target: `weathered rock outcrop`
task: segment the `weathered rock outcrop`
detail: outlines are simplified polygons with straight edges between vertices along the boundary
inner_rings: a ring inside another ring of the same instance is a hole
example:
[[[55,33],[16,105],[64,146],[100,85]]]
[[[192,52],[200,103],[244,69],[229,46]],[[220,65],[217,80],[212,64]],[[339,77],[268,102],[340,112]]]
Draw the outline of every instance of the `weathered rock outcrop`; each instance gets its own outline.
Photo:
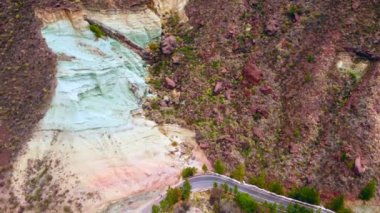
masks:
[[[257,67],[253,59],[250,59],[245,66],[243,71],[243,75],[244,75],[246,80],[250,82],[252,84],[257,84],[262,80],[263,74],[261,70]]]
[[[163,54],[168,55],[172,54],[176,48],[177,46],[176,37],[171,35],[167,35],[162,39],[161,46],[161,50]]]

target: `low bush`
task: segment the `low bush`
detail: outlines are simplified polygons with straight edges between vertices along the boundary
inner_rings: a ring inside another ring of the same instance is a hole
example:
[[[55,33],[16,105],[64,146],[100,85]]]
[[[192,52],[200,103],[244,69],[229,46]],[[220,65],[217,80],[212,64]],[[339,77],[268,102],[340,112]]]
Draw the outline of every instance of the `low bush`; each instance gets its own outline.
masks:
[[[193,167],[188,167],[183,169],[181,174],[183,178],[186,178],[191,177],[195,175],[197,171],[197,168]]]
[[[375,196],[377,185],[375,181],[370,181],[362,190],[359,195],[359,199],[364,200],[362,201],[367,201],[371,199]]]
[[[242,210],[247,213],[253,213],[258,211],[258,205],[257,203],[249,194],[245,193],[239,193],[241,192],[237,193],[235,197],[235,201],[241,209]]]
[[[344,209],[344,196],[341,195],[337,197],[330,201],[330,203],[328,203],[327,208],[328,208],[334,211],[338,212],[340,210]]]
[[[220,160],[219,159],[215,161],[215,166],[214,164],[215,172],[219,174],[224,174],[225,172],[225,167],[224,163]]]
[[[97,38],[101,38],[105,36],[105,34],[98,25],[92,24],[89,26],[89,28],[94,34]]]
[[[306,187],[302,187],[294,189],[289,193],[289,197],[305,202],[312,204],[316,204],[316,205],[320,203],[320,196],[319,192],[315,189],[310,187],[304,186]]]
[[[284,195],[285,193],[284,187],[283,186],[280,182],[274,181],[273,181],[269,183],[268,186],[268,190],[272,192],[280,195]]]

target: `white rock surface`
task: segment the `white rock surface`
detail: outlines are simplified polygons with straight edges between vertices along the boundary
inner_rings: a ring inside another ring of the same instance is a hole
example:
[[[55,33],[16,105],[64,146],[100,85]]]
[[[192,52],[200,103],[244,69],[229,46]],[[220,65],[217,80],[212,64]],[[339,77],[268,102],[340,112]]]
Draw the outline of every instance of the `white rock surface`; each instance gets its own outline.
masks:
[[[185,11],[185,8],[188,2],[188,0],[153,0],[156,9],[160,16],[163,17],[167,16],[169,14],[174,13],[178,13],[179,16],[181,21],[184,22],[188,21],[188,18]]]
[[[127,13],[123,14],[110,14],[96,13],[89,11],[86,12],[87,16],[92,19],[98,21],[104,25],[111,28],[115,29],[119,32],[127,37],[133,42],[141,47],[146,47],[152,40],[156,40],[160,39],[161,33],[161,23],[160,19],[154,12],[148,9],[141,11],[131,11]]]

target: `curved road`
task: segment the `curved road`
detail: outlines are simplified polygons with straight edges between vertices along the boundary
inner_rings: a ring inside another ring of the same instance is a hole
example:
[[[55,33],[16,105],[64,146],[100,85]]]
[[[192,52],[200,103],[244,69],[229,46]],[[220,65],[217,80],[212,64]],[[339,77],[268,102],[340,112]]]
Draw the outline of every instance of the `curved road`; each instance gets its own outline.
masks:
[[[223,175],[211,173],[208,174],[196,176],[189,178],[189,182],[191,183],[192,187],[192,191],[204,191],[208,190],[212,188],[215,182],[219,185],[226,183],[229,187],[233,188],[237,186],[239,191],[247,193],[253,197],[256,201],[261,202],[275,203],[286,207],[291,204],[297,204],[316,211],[328,213],[332,213],[335,212],[321,206],[313,205],[273,193],[253,185],[243,183]],[[151,202],[145,207],[143,209],[143,213],[150,213],[153,204],[158,204],[162,199],[166,197],[166,194],[163,195]],[[182,182],[172,187],[177,187],[182,186],[183,182]]]

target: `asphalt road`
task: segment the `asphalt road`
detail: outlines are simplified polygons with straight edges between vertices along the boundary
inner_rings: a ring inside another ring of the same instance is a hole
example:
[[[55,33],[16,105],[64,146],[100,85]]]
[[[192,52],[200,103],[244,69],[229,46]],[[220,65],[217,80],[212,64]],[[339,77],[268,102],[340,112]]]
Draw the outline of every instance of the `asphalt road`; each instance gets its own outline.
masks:
[[[191,183],[192,187],[192,191],[205,191],[209,189],[213,188],[215,182],[219,185],[226,183],[229,187],[233,188],[237,186],[239,191],[247,193],[253,197],[256,201],[261,202],[275,203],[286,207],[291,204],[297,204],[305,207],[309,209],[313,209],[316,213],[317,211],[325,213],[332,213],[334,212],[321,206],[313,205],[306,203],[273,193],[255,186],[243,183],[230,178],[226,176],[215,174],[206,174],[189,178],[189,182]],[[166,194],[163,194],[158,198],[145,207],[142,212],[147,213],[151,212],[151,208],[153,204],[159,204],[160,201],[165,198]],[[172,187],[182,186],[182,182]]]

